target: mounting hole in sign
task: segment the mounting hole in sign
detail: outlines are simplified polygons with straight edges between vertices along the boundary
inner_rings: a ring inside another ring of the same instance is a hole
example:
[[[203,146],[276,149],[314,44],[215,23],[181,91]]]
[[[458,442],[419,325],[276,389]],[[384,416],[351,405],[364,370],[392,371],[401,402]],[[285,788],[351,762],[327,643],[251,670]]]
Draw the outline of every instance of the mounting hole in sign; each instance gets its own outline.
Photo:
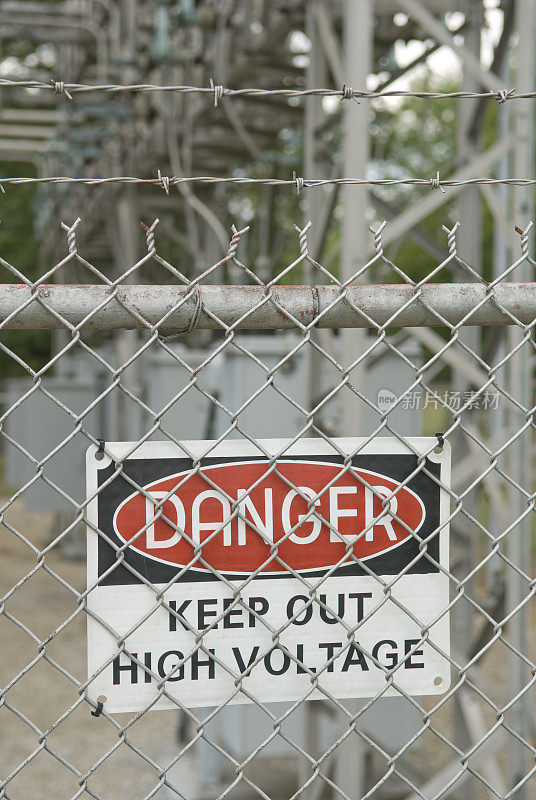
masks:
[[[99,461],[101,461],[104,459],[105,455],[103,452],[99,451],[98,450],[95,454],[95,459]]]
[[[444,682],[443,681],[442,677],[438,676],[437,675],[434,679],[434,685],[437,686],[442,686],[440,685]]]
[[[101,695],[97,697],[97,703],[101,703],[104,705],[107,701],[107,697],[103,695]]]

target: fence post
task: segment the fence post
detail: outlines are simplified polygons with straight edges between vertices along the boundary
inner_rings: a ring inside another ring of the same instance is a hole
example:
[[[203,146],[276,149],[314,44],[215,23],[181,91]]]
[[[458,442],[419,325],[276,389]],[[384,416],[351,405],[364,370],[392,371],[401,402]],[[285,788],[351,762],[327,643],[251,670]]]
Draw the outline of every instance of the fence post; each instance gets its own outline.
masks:
[[[371,0],[346,0],[343,25],[345,50],[346,82],[351,86],[366,86],[371,63],[373,10]],[[368,190],[365,186],[345,186],[342,193],[343,209],[341,265],[341,283],[350,280],[357,270],[357,259],[367,251],[368,230],[367,213],[369,203]],[[344,174],[355,177],[362,176],[366,173],[369,154],[368,106],[345,100]],[[362,741],[354,732],[337,748],[336,783],[353,800],[359,800],[364,792],[364,751]],[[341,434],[346,435],[361,435],[362,401],[343,388],[342,394]],[[366,333],[362,331],[341,331],[341,363],[346,370],[359,353],[363,352]],[[360,365],[350,372],[350,381],[362,390],[364,383],[364,366]],[[346,704],[353,713],[359,709],[360,704],[354,701]],[[342,725],[348,726],[347,718],[341,716]]]

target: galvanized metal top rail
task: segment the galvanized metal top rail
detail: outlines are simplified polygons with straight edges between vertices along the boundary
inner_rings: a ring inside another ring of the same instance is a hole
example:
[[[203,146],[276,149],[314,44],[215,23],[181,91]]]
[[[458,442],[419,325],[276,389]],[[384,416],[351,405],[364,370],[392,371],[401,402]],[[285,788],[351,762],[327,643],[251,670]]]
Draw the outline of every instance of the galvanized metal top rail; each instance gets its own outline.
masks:
[[[370,328],[455,325],[533,325],[536,321],[536,283],[501,283],[489,286],[476,283],[409,285],[293,285],[285,286],[203,285],[194,283],[184,286],[162,285],[129,285],[117,286],[95,285],[46,285],[28,286],[17,284],[0,284],[0,327],[16,329],[54,329],[69,326],[88,329],[131,329],[140,328],[184,332],[199,329],[278,329],[305,328],[312,324],[321,328]]]

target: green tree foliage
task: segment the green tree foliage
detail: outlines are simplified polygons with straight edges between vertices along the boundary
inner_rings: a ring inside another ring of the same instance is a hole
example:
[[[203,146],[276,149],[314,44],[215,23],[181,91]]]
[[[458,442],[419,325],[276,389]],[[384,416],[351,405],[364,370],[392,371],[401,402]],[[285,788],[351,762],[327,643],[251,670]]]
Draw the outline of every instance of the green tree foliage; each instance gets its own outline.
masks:
[[[5,193],[0,195],[0,256],[3,260],[0,264],[0,282],[5,283],[19,283],[20,279],[10,271],[7,263],[31,280],[36,280],[39,276],[39,243],[34,234],[35,210],[34,204],[36,192],[34,185],[5,186]],[[0,330],[0,377],[25,374],[24,367],[5,350],[10,350],[20,359],[34,369],[40,369],[50,352],[50,333],[42,331],[30,331]],[[36,174],[34,167],[26,163],[10,162],[0,162],[0,172],[3,177],[11,177]]]
[[[379,177],[408,177],[428,178],[436,175],[438,169],[441,178],[446,178],[456,170],[457,121],[460,104],[468,101],[446,98],[432,102],[408,96],[393,107],[393,101],[387,101],[376,108],[372,125],[372,148],[373,162]],[[389,247],[387,253],[415,282],[424,279],[438,264],[437,260],[407,235],[397,248]],[[447,241],[442,225],[452,226],[459,218],[455,199],[449,201],[447,188],[447,202],[423,219],[418,228],[441,248],[446,248]],[[405,186],[375,190],[377,194],[391,204],[397,213],[429,194],[431,190]],[[484,203],[482,209],[482,230],[474,233],[482,237],[483,254],[481,268],[483,277],[488,280],[491,272],[492,218]],[[485,118],[481,139],[485,147],[492,144],[496,137],[497,104],[489,103],[484,110]],[[438,86],[432,75],[426,80],[412,87],[417,91],[456,91],[457,86],[443,83]],[[450,270],[443,270],[433,280],[440,282],[451,280]],[[384,279],[396,282],[400,280],[396,274]]]
[[[365,106],[370,113],[371,158],[368,175],[375,178],[430,178],[439,170],[441,178],[446,178],[456,170],[457,118],[460,104],[466,101],[447,98],[433,102],[411,97],[400,99],[387,99]],[[298,242],[292,224],[303,224],[309,217],[307,198],[312,191],[322,192],[323,200],[328,203],[329,191],[324,189],[304,190],[300,196],[287,187],[276,190],[272,225],[273,229],[271,259],[274,275],[297,256]],[[247,174],[287,178],[295,169],[298,175],[303,175],[303,138],[294,131],[285,131],[285,140],[274,144],[273,152],[265,153],[266,163],[262,166],[251,164]],[[437,255],[432,255],[406,235],[402,241],[387,248],[386,255],[394,261],[415,281],[423,280],[438,264]],[[437,247],[446,251],[447,237],[441,226],[452,226],[458,217],[456,198],[449,200],[447,191],[446,203],[422,220],[418,227]],[[412,186],[374,187],[372,193],[390,206],[394,215],[429,195],[431,189]],[[233,201],[238,216],[251,225],[252,233],[262,225],[260,219],[267,202],[268,193],[264,187],[250,187],[246,193]],[[335,210],[321,261],[335,276],[339,275],[341,225],[343,208],[340,197]],[[323,151],[331,156],[333,163],[340,163],[342,146],[344,105],[338,105],[332,112],[332,123],[328,125],[323,144]],[[488,280],[491,269],[492,220],[487,207],[483,203],[482,235],[483,255],[481,269],[484,278]],[[496,138],[497,104],[490,102],[484,110],[485,118],[481,138],[482,146],[488,147]],[[414,90],[451,92],[458,88],[455,84],[439,80],[431,72],[412,86]],[[385,282],[398,282],[403,279],[392,270],[380,267],[368,278]],[[283,282],[295,283],[305,279],[299,266],[284,278]],[[389,223],[390,215],[377,209],[368,223],[376,227],[385,218]],[[251,265],[260,254],[257,249],[263,244],[258,236],[252,235]],[[451,281],[451,272],[447,269],[438,274],[435,281]]]

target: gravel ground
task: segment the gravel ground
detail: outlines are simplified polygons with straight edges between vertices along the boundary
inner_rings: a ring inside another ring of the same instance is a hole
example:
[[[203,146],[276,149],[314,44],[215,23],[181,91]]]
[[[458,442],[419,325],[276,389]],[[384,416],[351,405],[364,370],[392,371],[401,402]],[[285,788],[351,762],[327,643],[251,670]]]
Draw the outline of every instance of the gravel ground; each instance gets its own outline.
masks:
[[[32,722],[31,727],[6,708],[0,708],[0,731],[1,775],[9,775],[24,759],[31,759],[7,785],[9,796],[18,800],[30,800],[47,797],[70,798],[80,789],[79,777],[52,755],[56,755],[80,772],[88,771],[118,739],[113,727],[104,718],[94,719],[86,702],[81,702],[46,739],[48,749],[39,744],[39,731],[45,731],[79,699],[77,688],[55,668],[42,659],[38,660],[36,642],[4,614],[0,619],[0,637],[5,657],[0,660],[0,684],[4,686],[33,660],[33,665],[9,690],[5,701]],[[40,569],[6,601],[5,610],[42,641],[78,608],[72,594],[44,569]],[[143,798],[157,783],[154,769],[125,745],[120,745],[88,780],[88,787],[102,798]],[[85,622],[83,613],[75,617],[46,648],[46,654],[78,680],[85,680]],[[3,594],[37,564],[34,554],[3,527],[0,536],[0,584]],[[174,741],[177,715],[171,711],[146,715],[128,736],[151,757]],[[6,519],[41,549],[50,541],[52,519],[49,515],[27,512],[19,505],[6,515]],[[46,559],[47,565],[78,591],[85,587],[85,563],[63,560],[56,547]],[[191,767],[184,770],[186,782],[192,783]],[[167,796],[162,792],[155,796],[160,800]],[[131,782],[135,775],[135,792]]]
[[[72,593],[41,566],[6,600],[4,614],[0,615],[0,686],[6,687],[18,673],[23,673],[7,692],[5,705],[0,707],[0,775],[3,779],[14,773],[6,788],[6,797],[16,800],[33,800],[96,796],[108,800],[131,800],[149,796],[162,800],[182,796],[193,800],[217,797],[222,790],[208,784],[207,752],[193,747],[169,772],[171,780],[180,790],[180,796],[158,785],[159,766],[167,766],[178,752],[177,735],[178,713],[165,711],[148,713],[127,732],[132,748],[118,739],[116,729],[105,719],[91,717],[89,705],[79,699],[76,685],[40,655],[35,638],[43,642],[78,608]],[[440,739],[443,735],[453,740],[453,701],[447,699],[443,708],[432,715],[430,727],[410,748],[406,757],[396,763],[419,787],[441,771],[453,757],[452,749]],[[85,680],[85,615],[79,612],[46,646],[46,655],[79,681]],[[296,790],[300,781],[297,761],[281,756],[254,760],[248,773],[273,798],[289,798]],[[0,594],[4,594],[37,565],[33,552],[5,527],[0,525]],[[507,697],[509,675],[517,661],[499,641],[485,658],[483,671],[472,670],[467,677],[499,700]],[[19,500],[6,514],[6,522],[29,538],[37,548],[44,548],[51,539],[53,524],[51,515],[28,512]],[[77,590],[85,588],[85,563],[64,559],[57,547],[46,558],[46,566]],[[480,737],[495,724],[495,713],[469,689],[462,704],[468,712],[475,737]],[[496,768],[505,766],[507,742],[493,737],[497,755],[481,758],[474,768],[501,794],[501,775]],[[385,758],[368,755],[368,768],[376,781],[385,771]],[[227,795],[237,799],[260,796],[241,783]],[[389,797],[411,795],[410,788],[391,780]],[[496,796],[473,778],[477,799]],[[78,702],[76,706],[41,743],[40,734],[49,729]],[[535,655],[535,626],[531,624],[530,649],[533,660]],[[528,799],[536,798],[536,778],[529,782]],[[82,790],[80,773],[87,778],[88,794]],[[112,753],[90,774],[93,767],[111,749]],[[122,725],[128,720],[128,715],[116,715]],[[233,780],[233,772],[227,772],[225,786]],[[134,748],[141,748],[148,758],[138,755]],[[438,701],[426,701],[428,710]],[[16,708],[20,718],[9,709]]]

